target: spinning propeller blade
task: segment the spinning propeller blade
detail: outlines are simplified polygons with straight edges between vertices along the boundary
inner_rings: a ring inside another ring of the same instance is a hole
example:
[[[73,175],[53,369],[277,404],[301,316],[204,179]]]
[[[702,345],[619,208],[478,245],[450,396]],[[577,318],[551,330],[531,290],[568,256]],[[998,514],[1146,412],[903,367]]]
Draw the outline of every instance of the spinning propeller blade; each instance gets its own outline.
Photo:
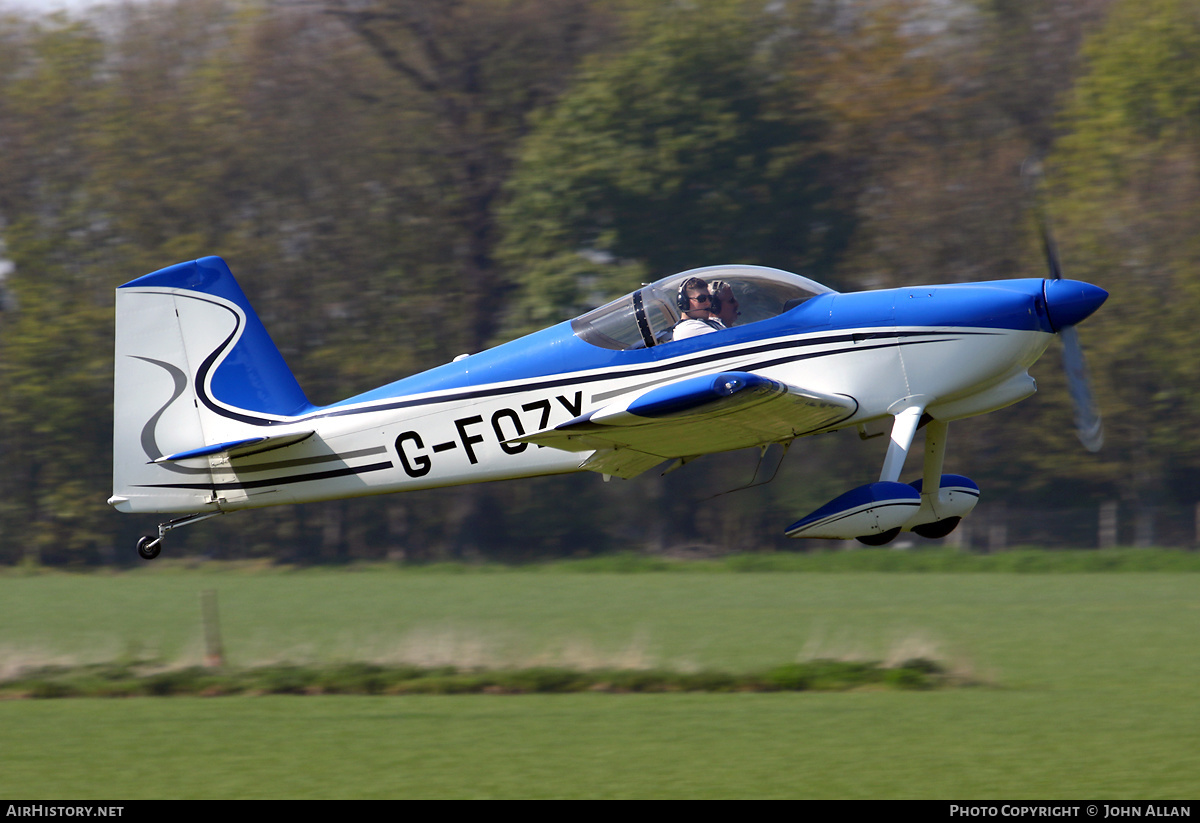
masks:
[[[1068,382],[1068,388],[1074,405],[1077,434],[1081,442],[1087,450],[1094,453],[1099,451],[1103,444],[1103,430],[1101,418],[1090,388],[1090,380],[1076,329],[1072,326],[1063,329],[1060,333],[1063,344],[1063,360]]]
[[[1074,325],[1077,321],[1073,317],[1062,323],[1057,329],[1063,344],[1063,363],[1074,408],[1075,425],[1080,442],[1090,452],[1098,452],[1103,444],[1103,430],[1101,418],[1091,390],[1090,379],[1078,335]],[[1041,163],[1027,161],[1022,167],[1022,175],[1031,194],[1049,270],[1049,279],[1065,284],[1075,282],[1064,280],[1056,244],[1051,231],[1049,219],[1037,189],[1042,172]],[[1103,292],[1095,287],[1089,287],[1094,293],[1080,293],[1071,308],[1083,315],[1077,318],[1082,320],[1104,301],[1096,292]],[[1052,284],[1047,284],[1047,303],[1051,303]],[[1060,294],[1065,291],[1060,287],[1055,290]],[[1051,306],[1051,320],[1056,316]]]

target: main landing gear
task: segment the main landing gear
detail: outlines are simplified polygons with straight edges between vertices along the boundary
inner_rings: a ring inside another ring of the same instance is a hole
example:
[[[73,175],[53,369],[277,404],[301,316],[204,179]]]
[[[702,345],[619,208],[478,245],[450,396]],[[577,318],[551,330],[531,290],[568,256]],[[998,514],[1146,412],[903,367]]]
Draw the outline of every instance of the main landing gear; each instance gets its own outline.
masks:
[[[139,538],[136,545],[138,554],[142,559],[151,560],[159,556],[161,552],[163,539],[166,533],[170,530],[211,518],[226,513],[223,511],[210,511],[191,514],[158,524],[158,535],[145,535]]]
[[[910,405],[895,412],[891,440],[879,481],[861,486],[846,492],[792,525],[784,532],[790,537],[855,540],[869,546],[882,546],[891,542],[903,531],[910,531],[929,540],[948,536],[975,506],[979,497],[979,486],[968,478],[957,475],[941,474],[949,423],[926,417],[921,405]],[[916,431],[923,422],[927,425],[922,479],[903,485],[898,480]]]
[[[918,525],[912,527],[912,531],[922,537],[929,539],[939,539],[947,536],[952,533],[961,521],[963,517],[952,516],[935,522]]]
[[[854,539],[865,545],[875,547],[885,545],[889,543],[899,535],[901,531],[901,527],[896,527],[877,534],[859,536]]]
[[[961,521],[962,517],[952,516],[936,521],[912,526],[910,531],[926,539],[941,539],[952,533]],[[901,528],[897,527],[877,534],[859,536],[854,539],[865,545],[875,547],[888,544],[900,534]]]

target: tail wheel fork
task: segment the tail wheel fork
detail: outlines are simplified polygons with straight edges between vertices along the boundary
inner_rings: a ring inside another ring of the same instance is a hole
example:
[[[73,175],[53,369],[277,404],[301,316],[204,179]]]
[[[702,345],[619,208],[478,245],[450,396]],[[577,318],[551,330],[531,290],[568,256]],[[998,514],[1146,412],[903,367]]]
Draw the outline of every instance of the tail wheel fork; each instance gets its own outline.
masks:
[[[202,521],[226,513],[223,511],[212,511],[191,514],[158,524],[158,535],[145,535],[139,538],[136,545],[138,554],[142,559],[151,560],[159,556],[162,548],[162,542],[165,535],[170,530]]]

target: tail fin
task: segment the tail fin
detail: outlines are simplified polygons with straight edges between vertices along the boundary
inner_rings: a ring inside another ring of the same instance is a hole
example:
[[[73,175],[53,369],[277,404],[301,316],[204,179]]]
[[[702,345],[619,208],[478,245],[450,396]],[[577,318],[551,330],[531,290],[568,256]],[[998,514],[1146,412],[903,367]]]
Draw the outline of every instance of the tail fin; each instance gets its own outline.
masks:
[[[114,495],[109,502],[121,511],[192,512],[216,508],[211,470],[192,459],[177,463],[163,459],[183,453],[208,454],[214,444],[237,442],[271,433],[276,426],[313,409],[223,260],[210,257],[161,269],[119,287],[116,292],[116,320],[113,463]]]

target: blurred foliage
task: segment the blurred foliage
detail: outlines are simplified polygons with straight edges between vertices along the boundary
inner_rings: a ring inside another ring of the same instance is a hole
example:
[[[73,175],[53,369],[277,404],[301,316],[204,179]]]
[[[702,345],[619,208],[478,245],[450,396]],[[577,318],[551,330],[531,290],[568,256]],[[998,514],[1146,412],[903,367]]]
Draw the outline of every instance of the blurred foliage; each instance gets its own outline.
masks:
[[[1150,541],[1156,504],[1193,504],[1198,470],[1196,333],[1200,147],[1200,11],[1188,0],[1011,0],[824,2],[573,0],[174,0],[44,16],[0,11],[0,260],[0,340],[0,562],[132,562],[132,541],[148,525],[108,510],[112,289],[124,281],[181,260],[217,253],[227,259],[313,402],[325,404],[576,314],[653,278],[695,266],[740,261],[794,270],[840,289],[1037,276],[1045,270],[1019,169],[1027,156],[1044,158],[1050,207],[1068,275],[1099,284],[1114,296],[1081,330],[1106,421],[1107,445],[1098,457],[1079,449],[1053,348],[1035,372],[1043,391],[1015,408],[953,426],[948,470],[972,475],[993,501],[1078,507],[1116,498],[1139,518],[1138,541]],[[676,473],[605,484],[590,474],[265,510],[172,535],[172,552],[309,562],[394,557],[421,560],[587,556],[617,548],[711,552],[785,547],[780,527],[851,486],[874,479],[884,447],[843,434],[797,442],[773,484],[709,499],[752,478],[756,454],[716,455]]]
[[[1200,236],[1200,64],[1200,7],[1180,0],[1155,0],[1141,4],[1120,3],[1084,48],[1087,71],[1075,87],[1062,115],[1064,134],[1052,156],[1061,208],[1061,232],[1071,275],[1103,286],[1113,297],[1085,329],[1100,385],[1100,400],[1107,413],[1107,444],[1098,461],[1079,462],[1076,454],[1058,464],[1057,469],[1108,489],[1142,513],[1147,533],[1155,504],[1185,498],[1195,486],[1199,440],[1192,420],[1200,395],[1200,369],[1187,352],[1197,350],[1194,319],[1200,310]]]
[[[832,165],[819,139],[826,130],[819,113],[794,98],[799,89],[778,69],[807,39],[800,33],[780,33],[788,18],[783,10],[762,12],[760,4],[714,0],[687,4],[646,4],[629,14],[623,47],[586,61],[572,87],[552,110],[538,119],[509,185],[511,199],[503,212],[505,260],[518,274],[523,291],[514,311],[522,333],[572,315],[625,292],[642,277],[652,279],[718,261],[781,265],[803,271],[832,261],[849,220],[833,204]]]

